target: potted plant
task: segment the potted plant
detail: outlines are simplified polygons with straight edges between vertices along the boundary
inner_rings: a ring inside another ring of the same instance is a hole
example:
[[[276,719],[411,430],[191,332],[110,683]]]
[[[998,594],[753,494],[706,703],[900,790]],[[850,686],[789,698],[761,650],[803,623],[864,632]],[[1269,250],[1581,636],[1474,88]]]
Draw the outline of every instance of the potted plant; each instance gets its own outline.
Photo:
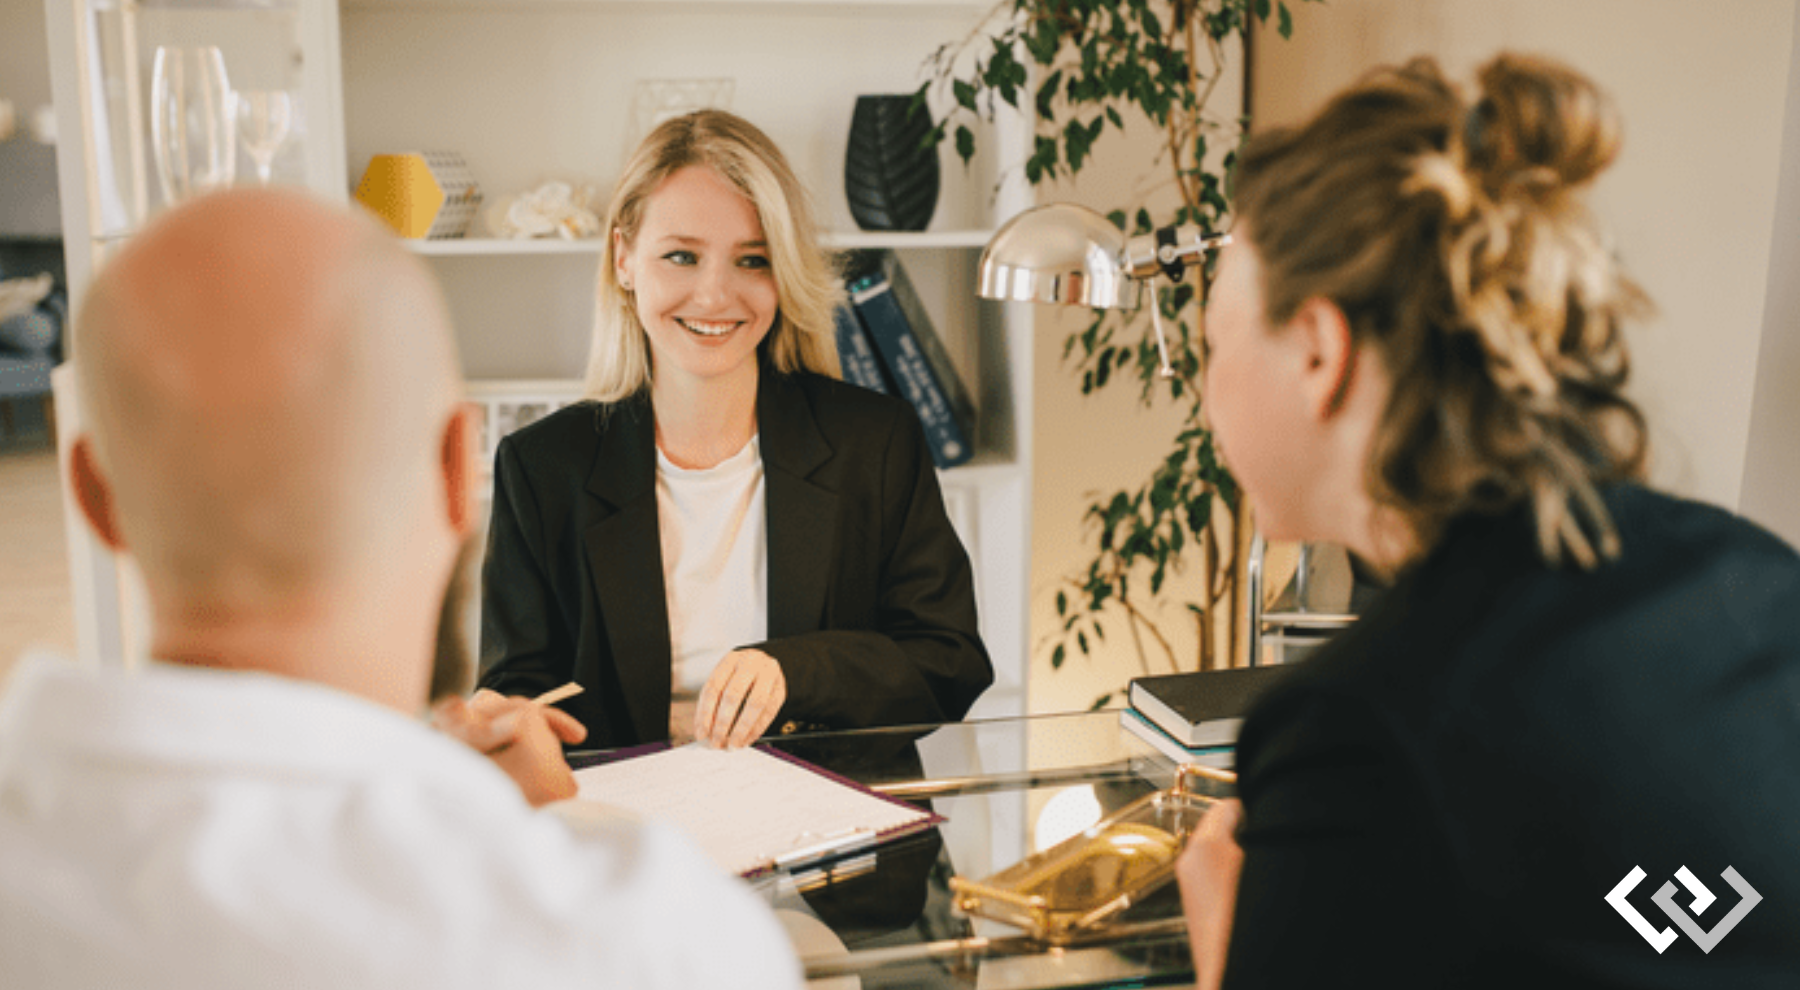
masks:
[[[947,91],[949,111],[926,138],[928,142],[951,141],[966,164],[975,151],[977,121],[991,118],[1000,101],[1017,108],[1028,99],[1037,119],[1024,177],[1034,186],[1079,174],[1108,130],[1123,132],[1128,120],[1153,126],[1161,136],[1157,161],[1175,187],[1174,207],[1157,211],[1145,202],[1122,203],[1108,218],[1131,236],[1183,223],[1217,231],[1226,213],[1230,171],[1245,128],[1239,112],[1221,113],[1209,105],[1222,78],[1242,67],[1228,63],[1230,46],[1269,21],[1284,39],[1292,33],[1291,12],[1279,0],[1000,0],[974,33],[941,47],[927,62],[928,78],[915,95],[915,106],[923,106],[932,90]],[[1064,341],[1064,357],[1080,376],[1083,395],[1126,381],[1136,385],[1140,402],[1174,401],[1184,412],[1167,454],[1141,484],[1101,495],[1084,509],[1093,551],[1084,569],[1065,578],[1055,597],[1061,625],[1049,659],[1059,669],[1073,652],[1090,655],[1106,637],[1106,622],[1122,619],[1143,673],[1151,673],[1153,655],[1168,669],[1208,669],[1245,663],[1249,641],[1246,572],[1252,527],[1247,504],[1220,458],[1202,414],[1204,363],[1199,327],[1212,268],[1209,262],[1184,281],[1160,289],[1155,296],[1169,334],[1171,375],[1159,375],[1160,360],[1147,312],[1101,311]],[[1147,604],[1163,593],[1170,574],[1192,567],[1199,573],[1199,595],[1179,611],[1195,624],[1195,655],[1184,657]],[[1112,701],[1110,692],[1096,700],[1095,708]]]

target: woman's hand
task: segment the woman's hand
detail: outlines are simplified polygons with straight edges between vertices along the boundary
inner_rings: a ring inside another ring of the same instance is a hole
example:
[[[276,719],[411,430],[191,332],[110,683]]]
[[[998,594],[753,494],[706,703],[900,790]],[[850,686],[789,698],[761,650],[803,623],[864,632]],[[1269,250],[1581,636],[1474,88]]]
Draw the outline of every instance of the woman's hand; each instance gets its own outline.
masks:
[[[520,697],[507,697],[484,689],[468,700],[452,697],[433,707],[433,725],[489,757],[517,783],[528,802],[535,807],[574,796],[577,787],[562,751],[561,743],[576,744],[586,738],[586,728],[570,714]]]
[[[786,700],[785,677],[779,664],[773,657],[755,649],[740,649],[725,655],[699,694],[695,718],[695,738],[715,748],[740,748],[759,738],[778,714]]]
[[[1221,984],[1229,944],[1243,854],[1235,836],[1243,817],[1242,804],[1236,799],[1221,800],[1208,809],[1177,860],[1176,870],[1195,968],[1196,990],[1213,990]]]

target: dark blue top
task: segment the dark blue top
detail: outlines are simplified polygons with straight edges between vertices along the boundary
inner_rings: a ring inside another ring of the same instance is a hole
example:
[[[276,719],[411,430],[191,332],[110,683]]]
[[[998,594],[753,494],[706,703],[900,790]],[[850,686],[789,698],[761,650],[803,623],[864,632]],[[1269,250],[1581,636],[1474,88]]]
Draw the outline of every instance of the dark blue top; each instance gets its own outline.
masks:
[[[1462,520],[1353,626],[1262,699],[1244,725],[1238,750],[1245,856],[1226,987],[1800,987],[1800,558],[1778,538],[1720,509],[1622,485],[1605,494],[1624,546],[1622,557],[1593,571],[1550,568],[1540,559],[1530,513]],[[1763,898],[1707,953],[1654,900],[1666,882],[1698,933],[1711,933],[1743,898],[1721,874],[1729,867]],[[1675,935],[1660,954],[1606,898],[1637,867],[1645,875],[1623,898],[1650,928]],[[1717,898],[1696,916],[1677,872],[1684,867]]]

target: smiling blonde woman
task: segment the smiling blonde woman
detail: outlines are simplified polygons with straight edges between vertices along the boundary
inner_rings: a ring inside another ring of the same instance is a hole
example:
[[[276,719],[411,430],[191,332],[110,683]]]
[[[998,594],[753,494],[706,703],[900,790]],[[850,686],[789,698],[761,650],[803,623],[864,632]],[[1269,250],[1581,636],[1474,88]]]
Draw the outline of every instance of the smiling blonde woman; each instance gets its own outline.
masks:
[[[701,111],[660,124],[629,161],[609,215],[588,381],[590,400],[508,436],[497,451],[492,524],[483,579],[482,688],[527,697],[572,680],[587,689],[567,704],[598,748],[693,737],[718,746],[743,746],[775,727],[787,731],[959,720],[994,677],[978,633],[970,562],[948,520],[922,429],[909,404],[837,381],[833,313],[843,294],[831,261],[820,246],[799,181],[776,146],[752,124],[722,111]]]

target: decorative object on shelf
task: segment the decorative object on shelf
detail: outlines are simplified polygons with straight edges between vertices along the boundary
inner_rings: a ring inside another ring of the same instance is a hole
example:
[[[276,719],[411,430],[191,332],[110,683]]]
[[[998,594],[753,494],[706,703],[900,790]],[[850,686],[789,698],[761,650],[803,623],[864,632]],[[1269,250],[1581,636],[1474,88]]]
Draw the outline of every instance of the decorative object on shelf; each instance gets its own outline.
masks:
[[[639,80],[634,85],[632,106],[626,135],[622,145],[624,155],[628,155],[639,146],[646,135],[663,121],[697,110],[708,108],[730,110],[735,90],[735,80],[730,78],[702,78],[698,79],[663,79]]]
[[[927,140],[934,126],[923,104],[916,105],[911,94],[857,96],[844,163],[845,192],[854,221],[865,230],[920,231],[930,223],[940,191],[940,164],[936,143]]]
[[[182,47],[160,45],[153,55],[150,113],[154,157],[165,203],[171,205],[212,190],[230,186],[236,176],[236,120],[232,110],[231,91],[222,54],[217,46]]]
[[[393,228],[401,237],[435,239],[457,238],[466,235],[483,197],[464,159],[456,152],[416,152],[373,156],[356,190],[355,198]]]
[[[282,90],[240,90],[232,93],[233,111],[241,143],[254,162],[260,186],[270,185],[272,166],[276,153],[287,140],[291,128],[293,100],[290,94]]]
[[[928,62],[931,76],[913,97],[922,105],[934,87],[947,92],[949,110],[930,133],[934,143],[953,138],[960,159],[969,162],[977,144],[971,121],[991,117],[997,105],[1033,101],[1037,131],[1023,171],[1033,186],[1080,173],[1106,129],[1124,131],[1129,116],[1163,134],[1161,157],[1179,197],[1174,206],[1139,202],[1103,218],[1125,254],[1135,253],[1136,239],[1172,230],[1180,258],[1156,259],[1171,284],[1149,294],[1150,312],[1104,311],[1067,339],[1064,353],[1074,358],[1084,394],[1121,380],[1135,382],[1146,406],[1159,394],[1185,408],[1186,421],[1148,479],[1135,488],[1100,495],[1084,512],[1094,540],[1093,558],[1055,593],[1060,630],[1049,661],[1059,669],[1072,649],[1091,657],[1107,642],[1132,644],[1141,674],[1154,673],[1147,648],[1159,651],[1164,669],[1187,670],[1242,665],[1249,661],[1251,594],[1248,570],[1253,522],[1201,416],[1199,325],[1212,266],[1205,260],[1204,232],[1219,230],[1228,206],[1224,190],[1242,125],[1240,109],[1207,106],[1219,82],[1242,67],[1226,61],[1256,23],[1273,23],[1281,37],[1291,33],[1291,15],[1285,0],[1221,0],[1215,5],[1073,4],[1063,0],[1000,0],[982,28],[939,49]],[[1196,647],[1192,656],[1178,650],[1164,624],[1192,622]],[[1173,595],[1164,580],[1183,570],[1199,579],[1193,591]],[[1198,261],[1191,280],[1177,279],[1191,247]],[[1126,624],[1129,636],[1105,636],[1103,618]],[[1117,691],[1097,699],[1096,706],[1111,702]]]
[[[500,197],[485,214],[486,225],[494,236],[507,239],[556,238],[569,241],[597,238],[603,225],[599,211],[604,207],[603,194],[597,186],[590,184],[573,185],[560,181],[550,181],[519,195]]]

